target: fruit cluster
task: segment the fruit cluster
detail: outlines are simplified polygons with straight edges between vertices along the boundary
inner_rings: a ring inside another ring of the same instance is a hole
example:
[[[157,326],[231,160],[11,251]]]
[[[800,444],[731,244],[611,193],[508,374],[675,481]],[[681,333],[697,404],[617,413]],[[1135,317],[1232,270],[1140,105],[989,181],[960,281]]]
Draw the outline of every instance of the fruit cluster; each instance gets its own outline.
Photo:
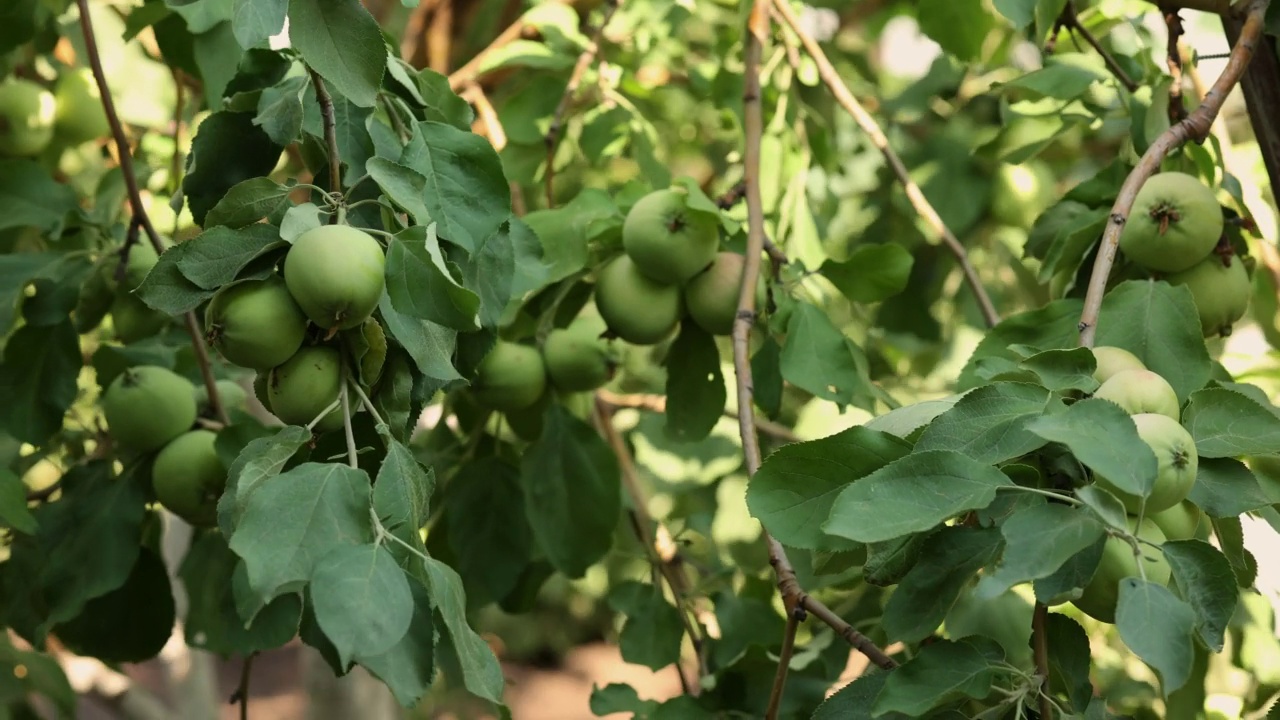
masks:
[[[1149,178],[1140,189],[1119,242],[1119,247],[1127,259],[1146,270],[1157,273],[1170,284],[1186,286],[1194,298],[1204,337],[1229,335],[1234,324],[1242,318],[1247,310],[1252,286],[1249,271],[1243,259],[1237,258],[1223,234],[1225,224],[1223,214],[1212,190],[1194,176],[1178,172],[1165,172]]]
[[[106,136],[110,132],[94,78],[87,68],[66,69],[60,74],[51,90],[32,80],[11,77],[0,83],[0,156],[19,157],[37,157],[52,146],[80,144]]]

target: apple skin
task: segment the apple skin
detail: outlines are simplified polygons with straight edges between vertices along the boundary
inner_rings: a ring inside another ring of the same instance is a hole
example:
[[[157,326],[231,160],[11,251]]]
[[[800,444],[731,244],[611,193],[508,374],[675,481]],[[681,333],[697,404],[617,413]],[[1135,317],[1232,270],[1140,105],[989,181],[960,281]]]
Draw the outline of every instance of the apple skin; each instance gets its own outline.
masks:
[[[669,285],[682,285],[709,266],[715,259],[719,243],[719,221],[714,214],[691,211],[687,206],[687,193],[681,190],[670,188],[652,192],[638,200],[628,213],[623,224],[622,239],[625,252],[631,257],[639,271],[658,283]]]
[[[56,101],[53,94],[34,82],[18,78],[10,78],[0,83],[0,156],[23,157],[34,157],[43,152],[53,140],[56,109]]]
[[[1224,265],[1221,257],[1215,253],[1186,271],[1170,275],[1165,278],[1172,286],[1186,286],[1192,295],[1200,318],[1202,333],[1205,338],[1230,335],[1233,327],[1246,313],[1252,294],[1252,281],[1240,257],[1230,257],[1230,265]]]
[[[1180,420],[1180,407],[1175,390],[1161,375],[1148,370],[1126,370],[1117,373],[1103,383],[1094,394],[1095,398],[1105,399],[1115,403],[1131,415],[1146,413],[1153,413],[1167,416],[1175,420]]]
[[[599,271],[594,292],[597,309],[613,334],[626,342],[637,345],[654,345],[669,337],[676,329],[685,310],[680,287],[660,284],[639,271],[629,256],[624,254],[610,261]]]
[[[994,218],[1003,224],[1027,229],[1031,228],[1040,214],[1054,202],[1056,180],[1046,164],[1039,160],[1031,160],[1022,164],[1002,164],[996,173],[992,190],[991,210]]]
[[[376,310],[385,288],[385,255],[381,245],[373,235],[348,225],[325,225],[307,231],[295,239],[285,258],[283,275],[290,294],[311,321],[324,330],[353,328],[360,325]]]
[[[471,390],[474,398],[483,405],[496,410],[515,411],[527,408],[535,404],[545,392],[548,384],[545,365],[541,353],[533,346],[499,340],[477,367],[477,374]]]
[[[690,280],[684,290],[685,302],[689,316],[699,327],[713,335],[727,336],[731,334],[737,315],[740,290],[745,262],[744,255],[731,252],[719,252],[711,266]],[[763,305],[757,297],[757,307]]]
[[[55,131],[71,144],[79,144],[107,136],[111,131],[102,103],[100,94],[91,70],[87,68],[77,68],[66,71],[59,77],[54,89],[56,102]]]
[[[1158,462],[1158,472],[1154,487],[1143,508],[1141,498],[1123,491],[1101,475],[1095,475],[1095,483],[1118,497],[1129,512],[1136,514],[1141,509],[1148,515],[1158,513],[1174,506],[1186,498],[1195,482],[1198,469],[1198,456],[1194,440],[1186,429],[1175,420],[1167,416],[1153,413],[1139,413],[1131,416],[1137,428],[1139,436],[1153,450]]]
[[[198,527],[212,527],[216,525],[217,502],[225,488],[228,473],[215,451],[216,433],[203,429],[196,429],[177,437],[160,450],[155,459],[152,473],[153,487],[158,501],[166,508],[192,525]]]
[[[1151,271],[1167,273],[1177,273],[1188,269],[1209,256],[1222,234],[1224,226],[1222,210],[1212,190],[1195,176],[1178,172],[1165,172],[1150,177],[1139,190],[1119,241],[1119,248],[1129,260]]]
[[[1145,364],[1135,355],[1127,350],[1112,346],[1099,346],[1091,349],[1096,361],[1096,369],[1093,375],[1099,383],[1103,383],[1119,372],[1126,370],[1147,370]]]
[[[1185,540],[1194,538],[1208,541],[1211,530],[1211,525],[1207,518],[1199,508],[1188,500],[1185,500],[1163,511],[1150,515],[1151,519],[1161,530],[1169,541]]]
[[[549,378],[556,389],[563,392],[579,392],[593,390],[606,384],[612,377],[615,365],[608,340],[601,337],[609,328],[598,314],[580,316],[567,327],[554,329],[547,336],[543,344],[542,352]]]
[[[1084,586],[1082,596],[1072,602],[1075,606],[1090,617],[1105,623],[1114,623],[1120,581],[1128,577],[1139,576],[1138,564],[1131,545],[1124,539],[1110,536],[1105,542],[1102,557],[1098,567],[1089,583]],[[1159,585],[1167,585],[1171,576],[1171,569],[1162,552],[1142,543],[1139,547],[1146,580]],[[1167,538],[1154,521],[1144,517],[1136,533],[1139,538],[1162,546]],[[1134,529],[1134,518],[1130,517],[1130,530]]]

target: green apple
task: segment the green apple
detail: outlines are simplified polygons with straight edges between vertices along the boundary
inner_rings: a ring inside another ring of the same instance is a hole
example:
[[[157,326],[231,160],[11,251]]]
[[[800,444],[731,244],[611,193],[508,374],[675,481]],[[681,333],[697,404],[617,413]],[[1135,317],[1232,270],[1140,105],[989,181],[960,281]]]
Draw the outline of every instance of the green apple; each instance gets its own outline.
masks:
[[[1191,292],[1199,316],[1203,337],[1225,336],[1230,334],[1235,323],[1243,317],[1248,307],[1252,292],[1252,281],[1241,258],[1233,256],[1225,261],[1220,255],[1213,254],[1184,272],[1169,275],[1166,279],[1172,285],[1186,287]]]
[[[630,257],[624,254],[607,263],[599,272],[594,292],[596,305],[601,316],[615,335],[625,341],[637,345],[653,345],[669,337],[675,330],[684,312],[684,305],[680,288],[674,285],[665,285],[657,282],[640,272]]]
[[[1047,164],[1040,160],[1030,160],[1022,164],[1002,164],[996,174],[992,191],[991,210],[994,217],[1003,224],[1030,229],[1043,211],[1056,200],[1055,179]]]
[[[34,157],[43,152],[53,139],[56,110],[56,102],[53,94],[36,83],[22,79],[12,77],[0,83],[0,155],[23,157]]]
[[[1093,376],[1100,383],[1104,383],[1114,375],[1125,370],[1143,370],[1147,369],[1144,363],[1135,355],[1129,351],[1118,347],[1110,346],[1098,346],[1091,349],[1096,361],[1096,369]]]
[[[1161,529],[1167,539],[1173,541],[1196,538],[1207,541],[1211,528],[1210,523],[1199,508],[1188,500],[1183,501],[1167,509],[1149,516],[1154,523]]]
[[[1123,579],[1140,575],[1138,560],[1133,547],[1125,538],[1109,537],[1105,542],[1102,556],[1099,565],[1089,583],[1085,585],[1081,597],[1073,601],[1074,605],[1086,614],[1101,622],[1114,623],[1119,593],[1119,584]],[[1171,576],[1171,570],[1162,551],[1145,544],[1139,544],[1138,548],[1142,566],[1142,573],[1147,581],[1160,585],[1168,584]],[[1130,517],[1130,531],[1136,530],[1137,537],[1160,546],[1166,542],[1166,537],[1157,524],[1149,518],[1144,518],[1139,525]]]
[[[688,281],[711,264],[715,258],[719,243],[719,219],[715,213],[696,211],[688,207],[688,194],[682,189],[670,188],[653,192],[639,199],[626,216],[622,231],[623,247],[641,273],[661,284],[680,285]]]
[[[477,374],[472,386],[472,395],[482,404],[496,410],[513,411],[530,407],[543,395],[547,387],[546,366],[538,349],[532,346],[499,340],[492,350],[486,355],[477,368]]]
[[[1153,176],[1144,183],[1138,193],[1119,241],[1119,248],[1129,260],[1149,270],[1167,273],[1177,273],[1188,269],[1204,259],[1212,252],[1223,232],[1224,220],[1222,210],[1212,190],[1195,176],[1178,172],[1165,172]]]
[[[54,89],[56,105],[55,131],[70,143],[79,144],[107,136],[111,130],[103,107],[100,92],[90,68],[76,68],[67,70],[60,75]]]
[[[1180,419],[1180,406],[1175,390],[1162,376],[1148,369],[1121,371],[1112,376],[1100,386],[1094,394],[1095,398],[1105,399],[1115,403],[1131,415],[1146,413],[1154,413],[1164,415],[1176,420]]]
[[[1121,490],[1103,476],[1095,475],[1095,482],[1119,498],[1131,514],[1143,510],[1148,514],[1158,513],[1172,507],[1185,499],[1189,493],[1196,479],[1198,470],[1198,456],[1195,443],[1189,432],[1175,420],[1165,415],[1150,413],[1139,413],[1131,416],[1137,428],[1139,437],[1151,448],[1157,458],[1157,475],[1154,486],[1143,508],[1141,498]]]

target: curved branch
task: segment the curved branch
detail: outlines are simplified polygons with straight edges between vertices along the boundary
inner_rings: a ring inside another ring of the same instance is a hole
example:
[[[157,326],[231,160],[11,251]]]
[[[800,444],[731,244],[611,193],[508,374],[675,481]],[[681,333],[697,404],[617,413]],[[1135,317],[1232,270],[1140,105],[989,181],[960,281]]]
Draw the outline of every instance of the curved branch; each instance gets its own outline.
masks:
[[[1095,341],[1096,327],[1107,282],[1117,254],[1119,238],[1141,187],[1159,168],[1163,160],[1175,149],[1189,140],[1200,142],[1206,138],[1230,91],[1241,79],[1263,35],[1266,11],[1270,0],[1247,0],[1247,16],[1239,38],[1221,75],[1206,94],[1202,103],[1182,121],[1173,125],[1156,138],[1123,183],[1110,214],[1110,222],[1106,225],[1092,271],[1079,327],[1081,346],[1092,347]]]

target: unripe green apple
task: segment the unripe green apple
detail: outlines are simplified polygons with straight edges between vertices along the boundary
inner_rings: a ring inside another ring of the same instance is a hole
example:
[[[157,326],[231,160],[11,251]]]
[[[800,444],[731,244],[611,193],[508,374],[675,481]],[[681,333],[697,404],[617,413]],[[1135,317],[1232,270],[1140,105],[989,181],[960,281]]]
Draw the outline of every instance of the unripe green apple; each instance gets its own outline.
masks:
[[[122,344],[130,344],[154,335],[161,331],[170,320],[168,316],[151,308],[131,293],[118,293],[111,306],[112,326],[116,337]]]
[[[1114,623],[1119,593],[1119,582],[1126,578],[1139,576],[1138,561],[1133,552],[1133,547],[1124,538],[1110,537],[1105,541],[1102,557],[1098,567],[1089,583],[1083,589],[1082,596],[1072,603],[1081,611],[1097,620],[1107,623]],[[1139,544],[1141,559],[1145,580],[1160,585],[1167,584],[1171,576],[1171,570],[1162,552],[1144,544]],[[1136,537],[1162,546],[1166,540],[1164,533],[1150,518],[1143,518],[1142,522],[1136,525]],[[1129,520],[1131,531],[1135,526],[1132,516]]]
[[[1193,437],[1177,421],[1165,415],[1150,413],[1142,413],[1131,416],[1137,428],[1139,437],[1151,448],[1157,458],[1157,475],[1153,489],[1145,504],[1145,513],[1149,515],[1168,509],[1186,498],[1195,482],[1198,470],[1198,455]],[[1094,482],[1118,497],[1130,513],[1137,513],[1141,508],[1141,499],[1120,489],[1101,475],[1097,475]]]
[[[103,266],[104,278],[113,292],[131,292],[137,289],[158,261],[158,254],[150,243],[144,237],[129,246],[128,255],[123,272],[123,281],[118,281],[117,274],[120,270],[119,265],[120,256],[118,252],[112,252]]]
[[[237,382],[230,380],[217,380],[215,384],[222,406],[228,410],[234,409],[245,410],[247,405],[247,394],[244,388]],[[198,414],[204,417],[209,410],[209,400],[207,387],[202,383],[196,385],[194,395],[197,404]]]
[[[197,412],[193,385],[185,378],[165,368],[157,366],[134,366],[120,373],[103,392],[101,407],[113,439],[124,448],[143,453],[159,449],[173,439],[190,429],[196,420]]]
[[[78,144],[107,136],[111,132],[94,76],[89,68],[77,68],[65,71],[58,78],[54,91],[56,103],[55,130],[71,143]]]
[[[267,383],[270,411],[287,425],[306,426],[339,398],[342,383],[341,358],[338,349],[328,346],[314,346],[302,348],[286,362],[270,371]],[[314,426],[317,431],[324,432],[340,428],[343,424],[342,407],[336,407]]]
[[[547,336],[543,344],[542,352],[549,378],[556,389],[566,392],[573,392],[593,390],[606,384],[612,376],[615,366],[608,340],[601,337],[608,329],[604,320],[597,315],[583,315],[573,321],[568,327],[554,329]]]
[[[323,329],[350,329],[363,323],[376,309],[385,287],[385,255],[380,242],[370,234],[346,225],[325,225],[305,232],[296,239],[287,254],[284,264],[284,279],[292,296],[310,320]]]
[[[1161,530],[1169,541],[1185,540],[1196,538],[1207,540],[1210,529],[1210,523],[1199,508],[1188,500],[1183,501],[1163,511],[1149,515],[1151,519]]]
[[[627,342],[638,345],[653,345],[669,337],[676,328],[684,311],[680,287],[673,285],[664,285],[654,281],[639,271],[629,256],[622,255],[607,263],[599,272],[594,292],[596,305],[601,316],[615,335]]]
[[[1143,370],[1147,369],[1144,363],[1134,354],[1124,349],[1112,346],[1098,346],[1091,349],[1096,361],[1096,369],[1092,376],[1100,383],[1104,383],[1119,372],[1127,370]]]
[[[743,255],[731,252],[719,252],[710,267],[690,280],[684,291],[685,303],[689,315],[698,326],[712,335],[730,335],[736,318],[745,260]]]
[[[225,488],[228,473],[215,451],[216,434],[210,430],[198,429],[184,433],[167,444],[156,456],[152,470],[152,482],[157,501],[169,510],[195,527],[212,527],[216,525],[218,501]]]
[[[56,102],[53,94],[36,83],[23,79],[12,77],[0,83],[0,155],[19,157],[34,157],[43,152],[53,139],[56,110]]]
[[[1113,401],[1131,415],[1146,413],[1154,413],[1167,416],[1176,421],[1180,418],[1180,407],[1176,392],[1162,376],[1149,370],[1142,369],[1120,371],[1101,384],[1093,397]]]
[[[1222,258],[1214,253],[1186,271],[1167,276],[1166,280],[1174,286],[1185,285],[1192,295],[1200,318],[1203,337],[1225,336],[1230,334],[1235,323],[1243,317],[1248,307],[1252,292],[1252,282],[1240,257],[1231,257],[1227,266]]]
[[[493,409],[504,411],[514,411],[529,407],[539,400],[547,388],[546,366],[540,353],[535,347],[500,340],[478,365],[476,376],[472,386],[472,393],[477,401]]]
[[[275,274],[266,279],[241,281],[224,286],[214,295],[206,309],[205,322],[207,339],[227,360],[242,367],[258,370],[266,370],[284,363],[298,351],[305,338],[307,318],[290,293],[284,281]]]
[[[1030,160],[1022,164],[1002,164],[996,174],[992,191],[991,210],[994,217],[1003,224],[1029,229],[1043,211],[1056,200],[1055,185],[1056,181],[1047,164],[1040,160]]]
[[[623,247],[640,272],[659,283],[669,285],[682,285],[711,264],[715,257],[719,243],[719,222],[715,214],[691,211],[687,206],[687,193],[682,190],[671,188],[653,192],[639,199],[626,216],[622,231]]]
[[[1225,226],[1222,210],[1212,190],[1194,176],[1178,172],[1164,172],[1152,177],[1145,182],[1137,195],[1131,212],[1120,237],[1119,248],[1129,260],[1149,270],[1168,273],[1177,273],[1188,269],[1207,257],[1217,244]]]

